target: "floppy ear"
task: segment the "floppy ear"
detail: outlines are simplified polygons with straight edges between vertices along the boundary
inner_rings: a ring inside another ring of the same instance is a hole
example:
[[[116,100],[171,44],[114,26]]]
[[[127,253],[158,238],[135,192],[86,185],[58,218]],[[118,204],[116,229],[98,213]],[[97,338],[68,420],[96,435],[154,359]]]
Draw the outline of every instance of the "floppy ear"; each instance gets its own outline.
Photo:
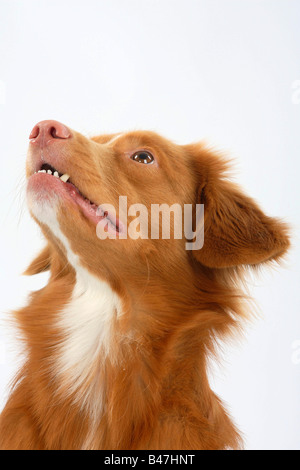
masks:
[[[34,260],[33,260],[24,273],[24,275],[34,275],[49,270],[51,265],[51,252],[50,247],[51,246],[47,245]]]
[[[245,195],[234,185],[220,175],[222,171],[218,174],[208,171],[204,180],[202,171],[202,181],[198,188],[197,203],[204,204],[204,244],[202,249],[192,252],[198,261],[207,267],[216,268],[232,267],[239,265],[253,265],[274,259],[278,259],[286,252],[289,247],[288,227],[280,220],[266,216],[254,201]]]

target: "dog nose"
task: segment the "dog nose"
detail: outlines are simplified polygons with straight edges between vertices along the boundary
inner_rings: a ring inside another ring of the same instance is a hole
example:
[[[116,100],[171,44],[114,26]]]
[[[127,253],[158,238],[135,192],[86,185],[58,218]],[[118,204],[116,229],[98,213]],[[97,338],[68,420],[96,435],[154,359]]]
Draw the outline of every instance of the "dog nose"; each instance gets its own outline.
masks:
[[[35,125],[30,134],[29,138],[32,143],[37,143],[42,147],[53,141],[55,139],[69,139],[72,135],[69,129],[63,124],[57,121],[51,120],[45,120],[47,121],[42,121]]]

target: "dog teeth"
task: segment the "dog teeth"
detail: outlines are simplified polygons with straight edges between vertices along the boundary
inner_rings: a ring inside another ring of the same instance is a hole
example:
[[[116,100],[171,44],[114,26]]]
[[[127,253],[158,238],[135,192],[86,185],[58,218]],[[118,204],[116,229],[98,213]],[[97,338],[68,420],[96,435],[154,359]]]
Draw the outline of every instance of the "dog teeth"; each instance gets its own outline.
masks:
[[[70,178],[71,177],[67,174],[65,174],[61,176],[60,179],[64,182],[66,183]]]
[[[57,178],[59,178],[65,183],[70,179],[70,176],[68,174],[64,174],[60,177],[58,171],[56,171],[52,172],[49,168],[49,170],[40,170],[37,172],[34,173],[41,173],[51,175]]]

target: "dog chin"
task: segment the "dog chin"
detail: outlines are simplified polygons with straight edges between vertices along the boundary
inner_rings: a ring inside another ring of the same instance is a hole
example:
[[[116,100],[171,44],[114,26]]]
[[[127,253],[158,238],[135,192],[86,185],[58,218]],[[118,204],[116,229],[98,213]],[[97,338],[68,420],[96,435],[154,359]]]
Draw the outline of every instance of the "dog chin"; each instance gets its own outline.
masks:
[[[74,268],[80,265],[80,260],[77,254],[75,254],[72,250],[68,239],[61,229],[58,218],[59,214],[59,209],[61,202],[57,196],[50,197],[49,194],[44,198],[32,191],[27,191],[27,201],[30,213],[38,223],[48,228],[55,239],[63,247],[69,262]]]
[[[47,227],[54,236],[60,240],[65,247],[65,236],[63,241],[62,239],[62,234],[58,219],[58,214],[60,202],[58,196],[52,193],[46,192],[45,191],[37,192],[27,187],[27,204],[31,215],[37,222],[43,226]]]

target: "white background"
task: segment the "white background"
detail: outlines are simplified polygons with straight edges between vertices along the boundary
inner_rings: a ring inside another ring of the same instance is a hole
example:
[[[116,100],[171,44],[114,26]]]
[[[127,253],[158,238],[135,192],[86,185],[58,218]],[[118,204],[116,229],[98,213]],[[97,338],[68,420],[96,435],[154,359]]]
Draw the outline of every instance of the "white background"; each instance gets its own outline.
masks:
[[[43,119],[56,119],[87,135],[143,128],[155,130],[179,143],[186,143],[204,138],[237,159],[236,179],[261,205],[268,214],[283,217],[294,226],[294,247],[284,267],[271,272],[265,270],[259,278],[253,278],[250,287],[262,316],[252,324],[241,341],[224,348],[222,366],[215,369],[212,386],[227,403],[236,422],[245,436],[247,449],[300,449],[300,384],[299,251],[300,98],[300,2],[295,0],[141,0],[0,0],[0,197],[1,320],[8,318],[7,312],[22,305],[29,291],[43,285],[48,277],[26,278],[19,275],[42,245],[41,235],[27,214],[24,196],[24,167],[29,133],[34,124]],[[0,406],[4,403],[8,382],[16,368],[16,347],[5,326],[0,327]]]

